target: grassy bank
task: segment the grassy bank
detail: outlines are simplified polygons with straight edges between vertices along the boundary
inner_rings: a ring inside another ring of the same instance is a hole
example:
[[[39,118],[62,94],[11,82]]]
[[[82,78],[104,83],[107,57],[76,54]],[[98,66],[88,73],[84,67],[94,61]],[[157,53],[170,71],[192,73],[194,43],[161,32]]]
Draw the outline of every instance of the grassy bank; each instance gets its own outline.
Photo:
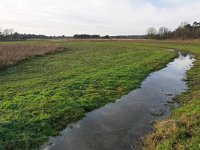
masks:
[[[146,137],[145,142],[146,146],[147,147],[143,149],[152,150],[200,150],[200,41],[175,41],[159,42],[155,41],[150,43],[145,44],[149,46],[174,48],[175,49],[186,51],[195,55],[196,61],[193,68],[187,72],[187,82],[189,89],[188,91],[177,97],[177,101],[181,104],[178,108],[173,109],[170,118],[156,123],[155,126],[155,131]]]
[[[77,120],[84,116],[85,113],[102,106],[110,102],[114,102],[115,99],[140,86],[141,81],[151,72],[165,66],[169,61],[175,57],[175,54],[162,48],[146,47],[141,44],[126,42],[91,42],[87,41],[77,42],[60,43],[68,49],[55,54],[51,54],[44,57],[36,57],[0,71],[0,140],[0,145],[2,149],[29,149],[37,147],[47,140],[49,136],[55,135],[69,123]]]

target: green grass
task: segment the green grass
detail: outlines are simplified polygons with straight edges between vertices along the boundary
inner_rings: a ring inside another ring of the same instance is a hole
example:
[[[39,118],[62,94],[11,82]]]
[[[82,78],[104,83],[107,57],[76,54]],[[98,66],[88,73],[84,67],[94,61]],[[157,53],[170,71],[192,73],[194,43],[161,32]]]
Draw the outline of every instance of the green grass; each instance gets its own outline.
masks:
[[[59,42],[66,47],[65,51],[47,55],[43,57],[36,57],[0,71],[0,149],[30,149],[39,147],[44,142],[52,135],[57,135],[60,130],[66,127],[68,123],[73,122],[83,117],[85,113],[105,105],[110,102],[114,102],[115,99],[140,86],[142,80],[151,72],[163,67],[171,60],[175,57],[175,54],[163,48],[156,47],[145,44],[132,42],[89,42],[91,41],[75,42]]]
[[[181,105],[177,108],[173,109],[170,118],[156,123],[155,126],[155,131],[147,136],[145,141],[147,150],[200,150],[200,41],[173,41],[161,42],[156,41],[149,43],[145,43],[149,46],[158,47],[166,47],[186,51],[195,55],[196,61],[193,68],[187,72],[187,82],[189,90],[176,98],[176,99]]]

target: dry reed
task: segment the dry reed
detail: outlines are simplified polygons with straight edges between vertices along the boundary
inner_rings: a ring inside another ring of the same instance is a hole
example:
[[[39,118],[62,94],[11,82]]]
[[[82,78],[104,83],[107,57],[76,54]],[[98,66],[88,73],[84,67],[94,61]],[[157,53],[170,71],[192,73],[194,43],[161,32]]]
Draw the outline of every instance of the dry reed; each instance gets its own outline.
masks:
[[[36,56],[40,56],[57,51],[61,51],[62,49],[62,48],[59,44],[51,43],[15,43],[17,44],[13,43],[9,44],[8,43],[4,44],[0,44],[0,68],[15,64],[23,60],[32,58],[32,57]]]

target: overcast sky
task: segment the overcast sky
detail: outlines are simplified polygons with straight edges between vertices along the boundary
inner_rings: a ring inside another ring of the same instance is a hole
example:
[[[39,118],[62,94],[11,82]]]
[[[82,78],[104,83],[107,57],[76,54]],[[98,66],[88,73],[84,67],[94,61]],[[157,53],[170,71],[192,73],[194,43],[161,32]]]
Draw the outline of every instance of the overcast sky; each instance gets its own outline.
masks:
[[[162,26],[166,26],[172,30],[176,28],[182,21],[186,21],[190,23],[196,21],[200,22],[200,0],[0,0],[0,27],[5,28],[12,28],[21,33],[30,33],[52,35],[73,35],[76,33],[98,34],[103,35],[109,34],[110,35],[144,34],[146,33],[146,29],[151,26],[157,27]]]

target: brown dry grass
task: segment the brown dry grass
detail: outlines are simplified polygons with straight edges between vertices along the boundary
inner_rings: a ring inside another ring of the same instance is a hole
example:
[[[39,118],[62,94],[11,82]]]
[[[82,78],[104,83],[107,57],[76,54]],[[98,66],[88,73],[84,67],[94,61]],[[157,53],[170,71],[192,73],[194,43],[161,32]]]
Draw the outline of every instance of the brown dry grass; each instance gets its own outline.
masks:
[[[156,132],[155,132],[151,134],[150,134],[144,138],[145,144],[149,147],[146,149],[151,150],[156,150],[157,148],[157,143],[158,143],[166,139],[170,138],[176,133],[178,128],[182,125],[182,123],[175,120],[169,119],[170,120],[166,120],[161,122],[157,122],[154,127]]]
[[[61,51],[63,49],[59,44],[53,43],[14,43],[10,44],[4,43],[0,43],[0,68],[2,68],[11,65],[15,64],[23,60],[31,58],[35,56],[40,56],[57,51]]]

